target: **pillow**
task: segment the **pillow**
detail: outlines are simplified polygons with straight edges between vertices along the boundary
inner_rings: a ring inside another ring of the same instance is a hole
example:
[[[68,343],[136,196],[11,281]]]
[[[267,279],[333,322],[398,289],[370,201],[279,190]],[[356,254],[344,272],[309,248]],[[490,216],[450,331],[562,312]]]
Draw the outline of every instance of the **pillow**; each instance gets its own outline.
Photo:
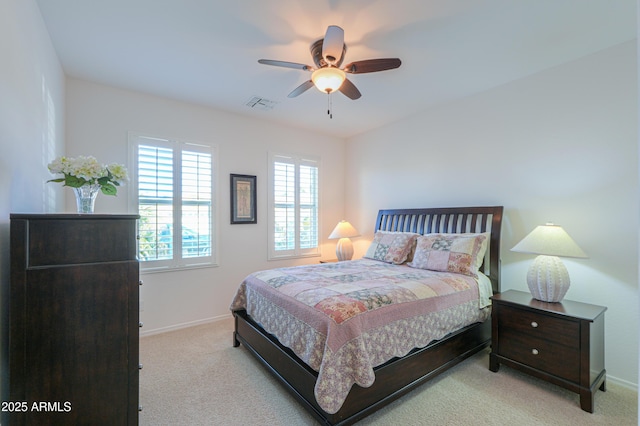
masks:
[[[416,239],[420,234],[401,232],[377,231],[364,257],[370,259],[382,261],[387,263],[400,264],[404,263],[409,255],[412,251],[415,244]]]
[[[477,272],[483,261],[487,246],[487,234],[466,234],[428,234],[417,238],[416,248],[413,260],[407,265],[415,268],[446,272],[452,272],[477,277]]]

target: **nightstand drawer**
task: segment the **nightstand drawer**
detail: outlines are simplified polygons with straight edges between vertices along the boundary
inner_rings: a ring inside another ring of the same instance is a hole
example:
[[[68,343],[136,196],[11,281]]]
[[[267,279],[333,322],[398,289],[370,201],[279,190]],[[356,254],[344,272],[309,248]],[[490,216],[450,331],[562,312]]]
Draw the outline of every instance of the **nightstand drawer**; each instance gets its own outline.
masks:
[[[512,331],[516,334],[523,333],[532,337],[543,338],[572,348],[579,349],[579,324],[575,321],[567,320],[513,307],[502,305],[498,311],[498,322],[500,325],[500,332]]]
[[[534,368],[539,369],[573,382],[579,382],[580,360],[580,350],[576,347],[571,347],[549,341],[542,338],[533,337],[508,328],[501,331],[499,346],[497,349],[498,354]]]

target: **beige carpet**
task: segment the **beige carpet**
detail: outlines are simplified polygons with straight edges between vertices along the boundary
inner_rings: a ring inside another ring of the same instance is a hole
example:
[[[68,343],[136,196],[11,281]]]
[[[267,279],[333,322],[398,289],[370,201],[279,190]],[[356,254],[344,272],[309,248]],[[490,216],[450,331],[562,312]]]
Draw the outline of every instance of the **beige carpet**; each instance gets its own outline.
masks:
[[[141,338],[140,360],[144,367],[140,375],[140,403],[144,407],[139,417],[141,425],[312,425],[317,424],[267,371],[242,347],[232,348],[232,319],[148,337]],[[361,421],[358,425],[567,425],[637,425],[637,392],[608,382],[606,392],[597,392],[595,396],[595,412],[591,414],[580,410],[578,395],[502,366],[497,374],[488,371],[488,351],[483,351]]]

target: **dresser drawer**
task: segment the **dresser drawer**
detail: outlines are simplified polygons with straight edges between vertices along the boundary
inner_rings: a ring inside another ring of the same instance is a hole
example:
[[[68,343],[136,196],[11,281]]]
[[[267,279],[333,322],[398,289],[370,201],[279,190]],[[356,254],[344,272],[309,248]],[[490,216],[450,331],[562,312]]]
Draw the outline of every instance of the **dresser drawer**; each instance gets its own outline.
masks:
[[[521,333],[513,329],[503,329],[501,333],[499,345],[497,349],[498,354],[534,368],[547,372],[575,383],[579,382],[580,356],[579,348],[567,346],[536,337]]]
[[[28,252],[27,259],[29,267],[42,267],[59,265],[125,261],[135,261],[137,257],[136,239],[131,237],[136,235],[136,227],[135,216],[129,216],[119,215],[124,219],[114,219],[107,216],[93,215],[86,218],[79,215],[74,219],[62,218],[46,218],[29,220],[26,238],[28,238]]]
[[[504,305],[500,305],[498,311],[498,319],[500,334],[509,331],[515,334],[525,334],[532,337],[543,338],[549,341],[558,343],[579,350],[579,322],[568,320],[547,315],[527,310]]]

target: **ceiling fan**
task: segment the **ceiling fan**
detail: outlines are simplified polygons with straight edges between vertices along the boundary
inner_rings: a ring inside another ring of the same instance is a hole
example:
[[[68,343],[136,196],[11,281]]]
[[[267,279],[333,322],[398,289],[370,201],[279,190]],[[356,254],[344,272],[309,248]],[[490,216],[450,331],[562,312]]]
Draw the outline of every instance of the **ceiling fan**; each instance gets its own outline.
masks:
[[[338,26],[329,26],[324,37],[311,44],[310,51],[315,67],[303,64],[275,60],[261,59],[257,62],[262,64],[297,69],[312,72],[311,79],[303,83],[292,91],[287,97],[291,98],[296,97],[315,85],[321,91],[328,94],[339,91],[354,101],[361,97],[361,93],[351,81],[346,77],[346,73],[354,74],[375,72],[398,68],[401,64],[401,60],[397,58],[370,59],[352,62],[341,68],[347,48],[344,42],[344,30]]]

